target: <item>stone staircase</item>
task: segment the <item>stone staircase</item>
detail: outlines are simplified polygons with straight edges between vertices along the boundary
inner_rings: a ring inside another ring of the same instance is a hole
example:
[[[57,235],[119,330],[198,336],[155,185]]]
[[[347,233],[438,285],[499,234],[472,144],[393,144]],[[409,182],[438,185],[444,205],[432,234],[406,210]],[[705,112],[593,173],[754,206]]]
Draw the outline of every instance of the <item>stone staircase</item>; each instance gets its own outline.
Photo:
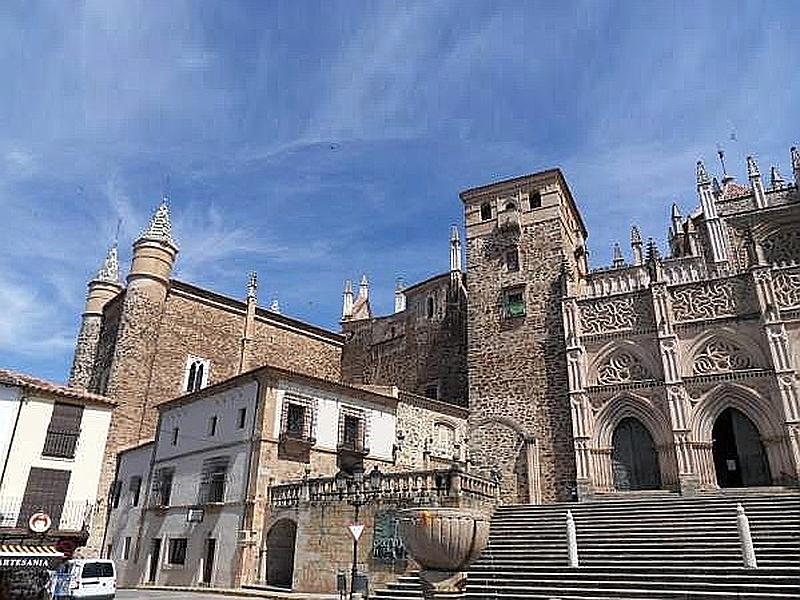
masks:
[[[470,568],[465,597],[471,599],[614,600],[775,600],[800,598],[800,491],[767,488],[686,498],[668,493],[614,495],[594,502],[538,506],[520,505],[498,507],[493,518],[489,545],[479,560]],[[742,503],[749,518],[759,568],[743,569],[736,523],[736,503]],[[404,576],[371,597],[382,599],[407,600],[423,598],[416,575]],[[571,510],[576,523],[580,568],[568,568],[565,526],[567,510]]]

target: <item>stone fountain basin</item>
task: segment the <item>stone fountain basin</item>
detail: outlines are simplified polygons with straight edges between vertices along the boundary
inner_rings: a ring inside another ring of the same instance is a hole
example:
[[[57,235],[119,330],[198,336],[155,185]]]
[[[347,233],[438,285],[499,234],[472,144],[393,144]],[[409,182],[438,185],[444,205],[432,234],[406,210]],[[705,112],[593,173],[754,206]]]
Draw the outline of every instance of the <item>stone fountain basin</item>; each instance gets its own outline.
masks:
[[[490,525],[490,516],[479,510],[462,508],[422,507],[398,511],[399,531],[407,550],[423,569],[454,572],[463,570],[480,555],[488,541]]]

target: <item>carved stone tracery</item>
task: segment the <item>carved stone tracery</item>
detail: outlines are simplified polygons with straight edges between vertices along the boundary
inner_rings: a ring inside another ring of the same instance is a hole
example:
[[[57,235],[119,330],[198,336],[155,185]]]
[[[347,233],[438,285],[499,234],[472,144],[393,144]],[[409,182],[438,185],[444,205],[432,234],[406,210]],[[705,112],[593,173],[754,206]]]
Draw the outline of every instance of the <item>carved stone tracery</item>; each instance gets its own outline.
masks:
[[[621,350],[614,353],[599,366],[597,370],[597,380],[599,385],[610,385],[650,379],[651,375],[647,369],[636,355],[626,351]]]
[[[737,278],[717,281],[712,281],[699,285],[678,288],[672,290],[672,304],[675,321],[710,319],[726,316],[733,316],[737,314],[737,309],[743,304],[742,300],[745,292],[743,283]]]
[[[783,308],[790,308],[800,306],[800,272],[779,272],[773,277],[775,297],[779,305]]]
[[[652,310],[642,296],[634,296],[630,295],[611,298],[598,299],[580,303],[581,328],[584,335],[589,335],[620,331],[628,331],[638,329],[652,321]]]
[[[763,241],[762,244],[766,260],[771,264],[791,264],[800,262],[800,230],[794,228],[776,232]]]
[[[735,343],[722,339],[715,339],[710,341],[695,355],[693,365],[693,372],[698,375],[730,372],[751,369],[757,366],[751,356]]]

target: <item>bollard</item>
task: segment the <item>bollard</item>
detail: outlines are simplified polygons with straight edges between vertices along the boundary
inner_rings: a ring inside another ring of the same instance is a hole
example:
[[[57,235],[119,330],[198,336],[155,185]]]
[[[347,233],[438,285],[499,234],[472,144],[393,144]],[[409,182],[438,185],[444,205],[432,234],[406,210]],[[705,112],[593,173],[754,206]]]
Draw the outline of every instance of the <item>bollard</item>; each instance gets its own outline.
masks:
[[[566,523],[568,548],[569,566],[576,569],[579,565],[576,530],[575,522],[573,517],[571,511],[567,511],[567,518]]]
[[[744,568],[757,568],[757,563],[751,533],[748,519],[740,502],[737,506],[737,525],[741,548]]]

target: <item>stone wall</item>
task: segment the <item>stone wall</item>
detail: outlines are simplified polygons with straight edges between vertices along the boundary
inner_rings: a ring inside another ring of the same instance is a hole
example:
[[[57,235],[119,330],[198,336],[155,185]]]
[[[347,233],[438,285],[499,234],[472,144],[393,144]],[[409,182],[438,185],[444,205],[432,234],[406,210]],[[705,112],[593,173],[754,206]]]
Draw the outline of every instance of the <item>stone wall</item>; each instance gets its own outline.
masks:
[[[562,321],[560,308],[562,271],[565,263],[563,237],[560,219],[554,218],[524,226],[518,239],[506,241],[497,235],[468,236],[467,255],[469,385],[470,389],[470,451],[477,468],[494,472],[502,478],[502,498],[509,503],[528,500],[528,461],[525,452],[525,438],[536,438],[541,495],[543,501],[550,502],[568,497],[575,478]],[[526,315],[507,319],[503,311],[503,288],[517,286],[524,291]],[[506,245],[519,247],[520,273],[502,274],[502,253]]]
[[[436,387],[438,398],[459,405],[467,405],[465,299],[458,286],[454,286],[449,273],[428,280],[406,290],[406,310],[395,314],[378,318],[343,322],[342,328],[347,340],[342,352],[342,376],[344,380],[360,383],[392,385],[425,396],[427,387]],[[428,310],[428,298],[432,301],[432,315]]]

